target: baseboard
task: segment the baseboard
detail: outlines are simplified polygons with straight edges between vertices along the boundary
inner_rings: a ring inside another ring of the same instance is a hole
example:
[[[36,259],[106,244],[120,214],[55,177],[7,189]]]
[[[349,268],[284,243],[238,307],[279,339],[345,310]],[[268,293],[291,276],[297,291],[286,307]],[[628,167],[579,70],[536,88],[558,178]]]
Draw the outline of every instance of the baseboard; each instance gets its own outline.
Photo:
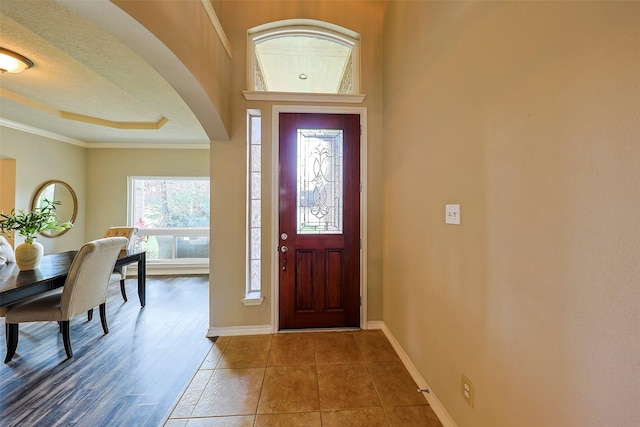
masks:
[[[419,372],[414,364],[401,346],[385,323],[381,322],[373,321],[368,323],[371,329],[381,329],[389,341],[414,380],[420,389],[428,389],[430,393],[422,393],[438,417],[444,427],[457,427],[457,426],[426,381]],[[380,323],[380,328],[370,326],[373,322],[377,327]]]
[[[207,337],[224,336],[252,335],[270,334],[274,332],[271,325],[253,325],[251,326],[243,326],[221,327],[210,327],[207,333]]]
[[[367,324],[367,329],[372,330],[382,330],[384,326],[384,322],[382,321],[368,321]]]

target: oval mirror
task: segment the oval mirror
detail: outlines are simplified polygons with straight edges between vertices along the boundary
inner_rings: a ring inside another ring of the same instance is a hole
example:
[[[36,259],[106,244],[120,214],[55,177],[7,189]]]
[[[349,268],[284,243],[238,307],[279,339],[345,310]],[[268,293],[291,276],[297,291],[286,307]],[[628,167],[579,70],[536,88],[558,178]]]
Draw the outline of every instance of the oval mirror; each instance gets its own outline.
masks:
[[[35,194],[32,205],[32,209],[42,206],[44,199],[60,202],[56,207],[56,214],[60,222],[70,221],[74,224],[77,213],[77,198],[75,192],[67,183],[61,181],[53,180],[44,183]],[[50,230],[40,233],[42,235],[46,237],[57,237],[69,231],[69,228],[61,231],[56,231]]]

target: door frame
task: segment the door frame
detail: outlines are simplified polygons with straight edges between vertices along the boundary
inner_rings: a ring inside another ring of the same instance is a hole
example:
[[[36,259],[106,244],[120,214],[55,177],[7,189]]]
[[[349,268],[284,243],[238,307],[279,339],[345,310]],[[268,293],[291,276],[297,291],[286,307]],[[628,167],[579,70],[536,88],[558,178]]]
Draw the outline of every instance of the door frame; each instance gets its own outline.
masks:
[[[279,105],[272,105],[272,166],[271,211],[272,215],[271,228],[271,284],[270,288],[271,300],[271,326],[273,332],[279,332],[279,253],[276,249],[279,244],[279,170],[278,166],[279,158],[279,113],[348,114],[357,114],[360,118],[361,133],[360,142],[360,179],[362,186],[360,201],[360,234],[362,242],[360,253],[360,294],[361,298],[360,313],[360,329],[367,329],[367,191],[368,187],[367,176],[367,107],[361,107]]]

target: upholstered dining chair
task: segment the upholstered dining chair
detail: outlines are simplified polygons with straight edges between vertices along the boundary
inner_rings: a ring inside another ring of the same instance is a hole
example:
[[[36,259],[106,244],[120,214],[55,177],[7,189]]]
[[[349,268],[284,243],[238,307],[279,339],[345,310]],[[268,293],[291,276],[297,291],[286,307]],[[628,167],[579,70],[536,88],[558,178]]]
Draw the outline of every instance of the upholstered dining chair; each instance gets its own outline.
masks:
[[[95,240],[84,244],[78,252],[73,260],[61,292],[52,291],[44,295],[14,306],[6,312],[5,317],[7,340],[7,352],[4,362],[8,363],[13,357],[17,348],[19,333],[19,324],[26,322],[55,321],[60,324],[65,351],[68,358],[74,357],[71,347],[69,323],[71,319],[77,315],[99,306],[102,327],[105,334],[109,333],[106,318],[106,298],[109,279],[121,248],[127,244],[127,239],[123,237],[114,237]]]
[[[0,236],[0,264],[11,263],[15,262],[15,255],[12,247],[8,240],[4,236]]]
[[[103,237],[124,237],[128,239],[128,244],[122,248],[124,250],[133,249],[135,245],[135,235],[138,231],[138,229],[134,227],[112,227],[108,228]],[[119,282],[122,296],[125,302],[128,301],[126,293],[125,283],[127,266],[121,266],[114,269],[110,279],[110,283]]]
[[[15,257],[12,246],[4,236],[0,236],[0,264],[12,263],[15,262]],[[4,317],[4,315],[9,308],[10,307],[0,307],[0,317]]]

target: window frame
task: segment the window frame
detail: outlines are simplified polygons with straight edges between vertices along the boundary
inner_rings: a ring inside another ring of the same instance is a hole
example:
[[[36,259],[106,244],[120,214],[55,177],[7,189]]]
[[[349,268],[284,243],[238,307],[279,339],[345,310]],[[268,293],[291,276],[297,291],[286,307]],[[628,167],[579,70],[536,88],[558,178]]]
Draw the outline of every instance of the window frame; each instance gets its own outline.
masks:
[[[246,254],[245,295],[242,301],[246,306],[256,305],[260,305],[264,302],[262,279],[264,260],[262,256],[263,237],[262,232],[263,225],[262,220],[262,214],[263,200],[261,188],[263,183],[262,174],[263,165],[262,158],[262,152],[263,148],[262,139],[262,114],[260,110],[254,109],[248,109],[246,117],[247,139],[247,176],[246,193],[247,197],[246,202]],[[259,253],[257,258],[260,262],[259,274],[260,278],[260,287],[258,290],[252,289],[252,263],[255,259],[252,253],[252,240],[254,228],[260,228],[260,242],[258,250]],[[252,174],[257,171],[252,170],[253,156],[252,145],[258,145],[261,147],[258,161],[260,166],[258,171],[260,178],[257,184],[260,188],[258,189],[260,196],[258,199],[253,199],[252,183]],[[260,219],[260,223],[257,227],[253,227],[252,222],[254,201],[259,199]],[[252,120],[256,117],[260,117],[261,123],[258,138],[260,144],[253,144],[254,138]]]
[[[246,84],[247,90],[242,92],[247,100],[280,100],[284,101],[305,100],[313,102],[333,102],[360,103],[364,101],[365,95],[360,94],[360,37],[358,33],[336,25],[321,21],[302,19],[295,19],[272,22],[252,28],[247,33],[247,53]],[[329,39],[350,46],[352,62],[352,77],[353,93],[345,94],[302,92],[272,92],[255,90],[255,74],[256,65],[255,44],[265,40],[284,35],[296,35],[320,37]]]
[[[211,249],[210,232],[210,218],[208,227],[164,227],[160,228],[154,227],[139,228],[136,224],[136,220],[133,211],[135,192],[133,187],[136,180],[192,180],[209,181],[210,185],[210,177],[206,176],[166,176],[127,176],[127,222],[129,227],[137,227],[138,229],[137,236],[171,236],[173,244],[172,253],[172,258],[168,259],[151,259],[147,258],[147,263],[152,264],[179,265],[209,265],[210,256],[205,258],[175,258],[175,247],[176,239],[180,237],[196,237],[204,235],[208,238],[209,254]]]

